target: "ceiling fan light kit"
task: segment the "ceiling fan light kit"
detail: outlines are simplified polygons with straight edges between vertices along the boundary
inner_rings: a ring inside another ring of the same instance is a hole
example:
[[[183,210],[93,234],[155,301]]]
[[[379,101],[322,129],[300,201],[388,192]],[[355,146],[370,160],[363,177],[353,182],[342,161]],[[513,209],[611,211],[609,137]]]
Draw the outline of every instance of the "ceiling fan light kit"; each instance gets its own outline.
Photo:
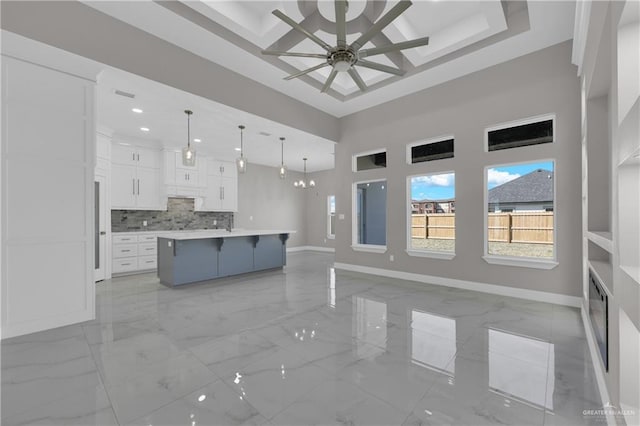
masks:
[[[430,42],[428,37],[367,49],[361,49],[364,45],[404,12],[413,2],[406,0],[401,0],[357,39],[348,46],[346,42],[346,14],[348,7],[347,0],[335,0],[336,28],[336,46],[332,47],[278,10],[271,12],[277,17],[301,33],[324,49],[326,53],[322,54],[262,50],[263,55],[302,57],[324,59],[325,62],[285,77],[285,80],[291,80],[328,66],[333,68],[321,90],[323,93],[329,90],[338,73],[347,72],[362,92],[366,91],[367,87],[357,70],[358,66],[400,76],[406,74],[404,70],[375,62],[368,61],[363,58],[426,45]]]

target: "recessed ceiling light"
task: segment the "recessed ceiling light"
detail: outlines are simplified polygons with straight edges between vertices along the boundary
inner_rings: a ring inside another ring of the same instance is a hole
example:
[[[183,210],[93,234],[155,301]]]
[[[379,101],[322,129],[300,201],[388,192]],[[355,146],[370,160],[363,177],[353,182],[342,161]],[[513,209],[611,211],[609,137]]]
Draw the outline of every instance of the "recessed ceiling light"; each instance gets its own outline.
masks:
[[[132,112],[140,114],[143,113],[143,110],[139,108],[132,108]]]
[[[140,130],[144,132],[149,132],[150,130],[149,128],[145,127],[140,127]]]
[[[235,151],[241,151],[241,148],[237,147],[236,146]]]
[[[201,141],[201,139],[195,138],[193,141],[197,143],[200,143]]]

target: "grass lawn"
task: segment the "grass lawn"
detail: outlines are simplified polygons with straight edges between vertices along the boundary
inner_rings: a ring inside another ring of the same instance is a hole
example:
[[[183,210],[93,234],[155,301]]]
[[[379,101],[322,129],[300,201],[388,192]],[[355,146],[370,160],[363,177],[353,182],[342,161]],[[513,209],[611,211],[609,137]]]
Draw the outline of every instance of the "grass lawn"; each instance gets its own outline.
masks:
[[[506,243],[502,242],[489,242],[489,254],[493,255],[523,257],[548,258],[553,258],[553,244]],[[455,240],[427,239],[413,238],[411,243],[413,249],[423,249],[433,251],[455,252]]]

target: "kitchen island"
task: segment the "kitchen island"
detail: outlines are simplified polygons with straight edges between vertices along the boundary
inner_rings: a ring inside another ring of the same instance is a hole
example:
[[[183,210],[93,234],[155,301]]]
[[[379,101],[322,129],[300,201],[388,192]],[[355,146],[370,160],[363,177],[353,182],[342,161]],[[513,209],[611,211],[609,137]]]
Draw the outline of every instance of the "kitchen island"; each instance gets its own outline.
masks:
[[[196,282],[208,280],[268,269],[281,268],[286,264],[286,242],[290,234],[296,231],[282,230],[206,230],[202,231],[167,233],[158,237],[158,275],[162,284],[170,287]]]

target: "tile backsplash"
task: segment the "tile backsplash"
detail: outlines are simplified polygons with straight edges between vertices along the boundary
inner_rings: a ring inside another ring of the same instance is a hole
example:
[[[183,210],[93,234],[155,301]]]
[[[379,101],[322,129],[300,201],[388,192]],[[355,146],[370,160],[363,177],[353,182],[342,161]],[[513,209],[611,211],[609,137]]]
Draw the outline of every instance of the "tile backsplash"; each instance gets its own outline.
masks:
[[[227,212],[194,212],[194,199],[184,198],[168,198],[168,211],[115,210],[111,211],[112,232],[156,231],[163,230],[184,230],[209,229],[233,227],[233,213]],[[147,227],[143,226],[143,221],[147,221]]]

